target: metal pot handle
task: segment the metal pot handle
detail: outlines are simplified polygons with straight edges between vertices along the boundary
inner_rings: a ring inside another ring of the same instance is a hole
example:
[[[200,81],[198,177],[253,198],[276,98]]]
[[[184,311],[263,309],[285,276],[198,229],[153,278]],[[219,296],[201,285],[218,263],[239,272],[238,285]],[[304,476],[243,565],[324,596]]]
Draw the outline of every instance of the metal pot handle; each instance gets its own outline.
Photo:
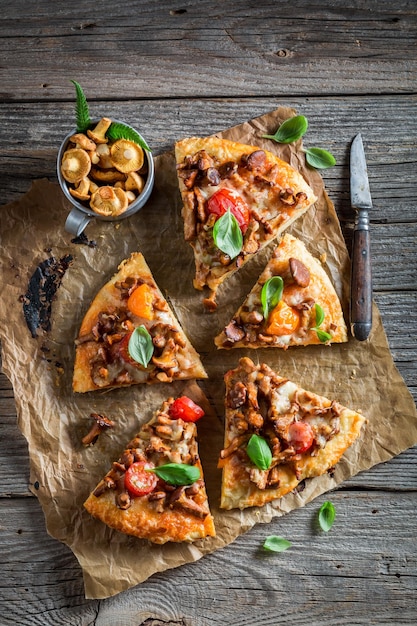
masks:
[[[76,208],[73,208],[70,213],[69,213],[65,223],[65,230],[70,233],[76,236],[80,236],[88,224],[94,217],[82,212]]]

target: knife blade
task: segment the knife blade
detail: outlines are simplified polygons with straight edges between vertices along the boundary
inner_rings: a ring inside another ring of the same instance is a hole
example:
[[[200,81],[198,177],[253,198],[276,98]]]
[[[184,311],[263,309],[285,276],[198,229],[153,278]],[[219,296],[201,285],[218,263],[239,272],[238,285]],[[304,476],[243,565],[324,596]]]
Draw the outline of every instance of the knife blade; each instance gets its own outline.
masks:
[[[368,211],[372,208],[372,201],[369,186],[365,153],[360,132],[352,141],[350,156],[350,188],[351,204],[356,213],[353,236],[351,273],[350,321],[352,335],[361,342],[367,339],[372,327],[372,280],[370,246],[369,217]]]

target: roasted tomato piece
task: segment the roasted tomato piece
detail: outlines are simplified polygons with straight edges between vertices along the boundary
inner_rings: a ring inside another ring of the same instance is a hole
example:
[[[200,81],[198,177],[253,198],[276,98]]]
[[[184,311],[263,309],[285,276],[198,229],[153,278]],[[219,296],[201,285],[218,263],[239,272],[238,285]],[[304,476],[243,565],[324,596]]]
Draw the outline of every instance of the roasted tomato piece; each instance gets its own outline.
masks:
[[[129,466],[126,472],[124,481],[125,487],[133,497],[138,497],[146,495],[152,492],[155,488],[158,482],[158,478],[155,473],[148,470],[155,468],[152,463],[140,462],[135,462]]]
[[[135,315],[149,320],[153,319],[153,309],[154,293],[152,288],[148,284],[143,283],[134,290],[128,298],[127,305],[128,310]]]
[[[300,316],[299,311],[289,306],[281,299],[279,302],[271,312],[269,316],[266,331],[268,334],[280,336],[290,335],[296,331],[300,324]]]
[[[314,434],[312,428],[308,422],[298,421],[300,422],[293,422],[289,427],[288,435],[290,444],[294,447],[296,454],[305,452],[310,449],[313,443],[314,439]]]
[[[239,194],[226,188],[222,188],[216,192],[208,199],[207,206],[208,212],[217,216],[220,217],[229,210],[233,214],[236,219],[243,234],[246,232],[249,222],[250,211],[246,203]]]
[[[184,396],[178,398],[170,405],[168,413],[174,419],[181,419],[187,422],[194,422],[204,416],[204,412],[203,409],[189,398]]]

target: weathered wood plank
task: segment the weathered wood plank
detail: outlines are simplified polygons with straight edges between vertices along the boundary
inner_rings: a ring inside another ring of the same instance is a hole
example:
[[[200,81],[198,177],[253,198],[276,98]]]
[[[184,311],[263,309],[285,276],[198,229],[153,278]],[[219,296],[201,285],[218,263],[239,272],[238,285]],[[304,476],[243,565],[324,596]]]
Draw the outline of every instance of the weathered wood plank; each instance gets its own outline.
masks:
[[[113,598],[101,601],[86,601],[83,597],[81,570],[68,548],[46,536],[37,500],[0,501],[0,549],[5,556],[1,586],[0,611],[3,626],[19,623],[30,626],[69,623],[73,625],[120,626],[132,623],[143,626],[152,618],[171,624],[206,626],[214,624],[236,626],[252,623],[276,626],[293,623],[323,624],[323,615],[330,626],[345,624],[363,626],[374,623],[383,626],[399,623],[403,626],[415,624],[417,565],[414,536],[403,523],[404,518],[415,520],[415,494],[358,493],[337,491],[326,496],[337,507],[336,523],[327,535],[318,529],[316,523],[317,511],[324,497],[267,525],[258,525],[227,547],[195,563],[157,575],[133,589]],[[268,534],[283,536],[292,542],[292,547],[281,555],[262,551],[263,541]]]
[[[417,207],[413,199],[417,167],[416,161],[417,129],[410,121],[413,117],[417,102],[417,96],[402,96],[366,97],[345,98],[273,98],[201,99],[111,103],[101,102],[92,103],[90,107],[94,116],[108,115],[123,119],[138,127],[146,137],[155,155],[172,149],[175,141],[186,136],[211,134],[271,111],[281,105],[291,106],[309,119],[309,129],[304,139],[305,145],[323,147],[331,151],[337,159],[337,166],[323,172],[329,194],[334,201],[343,221],[352,220],[349,199],[348,151],[351,140],[358,131],[362,131],[368,162],[370,182],[374,205],[371,217],[374,222],[406,222],[417,221]],[[56,181],[56,157],[60,141],[74,125],[74,94],[72,86],[68,82],[67,95],[71,102],[0,104],[0,174],[2,181],[2,205],[15,200],[28,190],[33,179],[46,177]]]
[[[394,4],[385,0],[363,3],[356,1],[347,5],[342,0],[305,6],[305,2],[279,3],[274,2],[252,3],[242,0],[229,3],[226,10],[222,1],[204,0],[197,3],[187,0],[181,4],[163,1],[158,3],[135,0],[129,3],[129,11],[109,0],[100,2],[100,12],[92,0],[81,3],[56,2],[52,15],[47,0],[29,6],[24,0],[2,2],[2,19],[0,25],[0,53],[2,58],[0,99],[5,100],[30,100],[67,99],[67,79],[73,77],[88,87],[92,98],[133,98],[150,97],[240,95],[266,95],[282,92],[283,85],[297,95],[320,94],[325,86],[327,94],[374,93],[401,93],[414,91],[417,59],[409,54],[416,40],[416,15],[410,2],[402,0]]]

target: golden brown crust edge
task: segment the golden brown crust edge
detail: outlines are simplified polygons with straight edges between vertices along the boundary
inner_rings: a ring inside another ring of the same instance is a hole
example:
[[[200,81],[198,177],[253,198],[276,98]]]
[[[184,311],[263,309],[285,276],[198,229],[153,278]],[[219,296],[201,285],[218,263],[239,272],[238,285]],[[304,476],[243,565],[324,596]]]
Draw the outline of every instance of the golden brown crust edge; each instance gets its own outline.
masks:
[[[163,544],[167,542],[192,542],[209,536],[214,538],[215,530],[213,518],[210,513],[203,519],[187,513],[168,509],[159,514],[149,503],[146,498],[134,498],[130,508],[126,510],[119,509],[114,502],[115,496],[111,490],[97,497],[91,494],[84,503],[86,510],[94,517],[117,531],[159,544]],[[196,465],[203,475],[200,461]]]

